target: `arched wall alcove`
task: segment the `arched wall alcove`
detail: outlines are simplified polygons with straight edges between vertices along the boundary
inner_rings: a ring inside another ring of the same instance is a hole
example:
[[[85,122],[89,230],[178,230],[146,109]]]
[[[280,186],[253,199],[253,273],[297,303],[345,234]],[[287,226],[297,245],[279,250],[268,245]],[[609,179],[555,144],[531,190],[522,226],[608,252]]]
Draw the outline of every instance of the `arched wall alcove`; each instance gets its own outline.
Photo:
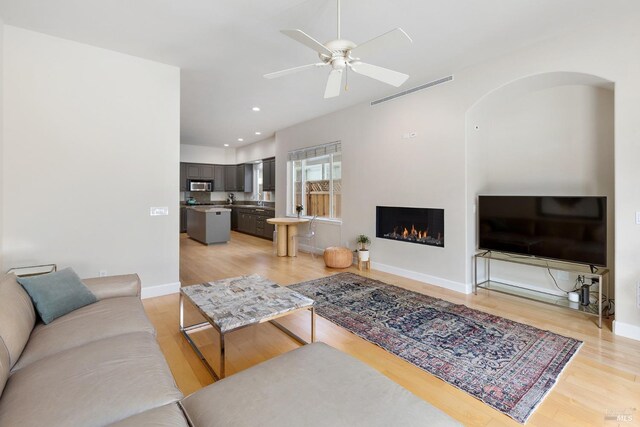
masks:
[[[604,195],[608,197],[608,265],[613,269],[614,231],[614,83],[596,76],[572,72],[553,72],[524,77],[491,91],[472,106],[466,113],[467,251],[467,255],[470,260],[477,249],[476,210],[477,196],[481,194],[506,195]],[[507,282],[562,294],[545,270],[496,262],[492,267],[492,276]],[[556,275],[557,284],[564,290],[572,290],[576,277]],[[610,277],[611,289],[613,294],[613,277]],[[474,264],[470,263],[469,278]]]

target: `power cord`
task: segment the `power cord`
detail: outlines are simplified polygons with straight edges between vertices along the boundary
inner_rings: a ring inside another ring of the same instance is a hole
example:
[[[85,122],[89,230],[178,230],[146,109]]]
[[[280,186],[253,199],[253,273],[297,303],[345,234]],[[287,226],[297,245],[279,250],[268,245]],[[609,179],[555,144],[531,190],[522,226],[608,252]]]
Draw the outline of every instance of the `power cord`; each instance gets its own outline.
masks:
[[[607,314],[610,316],[614,315],[615,313],[615,299],[612,298],[608,300]]]
[[[568,294],[573,291],[577,289],[575,288],[570,291],[563,289],[559,286],[556,279],[553,275],[549,266],[548,262],[547,261],[546,265],[548,273],[552,279],[556,288],[565,293],[566,294]],[[576,281],[577,283],[581,276],[578,276],[578,278]]]

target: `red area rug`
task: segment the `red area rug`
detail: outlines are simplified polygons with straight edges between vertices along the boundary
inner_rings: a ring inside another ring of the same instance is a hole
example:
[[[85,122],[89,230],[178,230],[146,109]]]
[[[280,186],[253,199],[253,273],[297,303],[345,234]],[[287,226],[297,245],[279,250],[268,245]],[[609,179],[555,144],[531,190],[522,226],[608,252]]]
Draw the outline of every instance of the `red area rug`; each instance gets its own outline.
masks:
[[[288,287],[316,301],[316,311],[319,315],[419,367],[469,394],[523,424],[554,385],[563,369],[580,348],[583,342],[517,322],[390,285],[350,273],[342,273],[336,275],[293,285]]]

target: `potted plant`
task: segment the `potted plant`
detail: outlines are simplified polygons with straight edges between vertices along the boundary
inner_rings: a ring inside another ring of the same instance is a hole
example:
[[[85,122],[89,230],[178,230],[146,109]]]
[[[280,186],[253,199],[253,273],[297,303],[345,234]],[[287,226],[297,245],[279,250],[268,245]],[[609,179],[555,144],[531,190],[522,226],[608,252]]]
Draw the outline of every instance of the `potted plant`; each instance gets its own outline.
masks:
[[[356,243],[360,245],[360,247],[358,250],[358,257],[359,261],[368,261],[369,259],[369,251],[367,247],[371,242],[369,237],[363,234],[362,234],[357,237],[356,242]]]
[[[303,206],[302,204],[297,204],[295,210],[296,208],[297,215],[299,219],[303,210]]]

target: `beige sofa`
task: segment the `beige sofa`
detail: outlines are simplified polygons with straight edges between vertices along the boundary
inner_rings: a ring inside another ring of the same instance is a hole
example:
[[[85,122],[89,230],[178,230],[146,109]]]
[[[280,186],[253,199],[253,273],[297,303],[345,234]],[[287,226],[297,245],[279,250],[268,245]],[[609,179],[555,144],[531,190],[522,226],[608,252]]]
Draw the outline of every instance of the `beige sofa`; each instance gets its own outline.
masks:
[[[357,360],[321,343],[308,345],[239,373],[203,389],[184,399],[177,387],[155,338],[155,330],[147,318],[140,300],[140,282],[137,274],[83,280],[99,301],[59,318],[47,325],[38,322],[30,299],[13,275],[5,275],[0,281],[0,426],[172,426],[284,426],[422,425],[439,426],[458,425],[452,419]]]

